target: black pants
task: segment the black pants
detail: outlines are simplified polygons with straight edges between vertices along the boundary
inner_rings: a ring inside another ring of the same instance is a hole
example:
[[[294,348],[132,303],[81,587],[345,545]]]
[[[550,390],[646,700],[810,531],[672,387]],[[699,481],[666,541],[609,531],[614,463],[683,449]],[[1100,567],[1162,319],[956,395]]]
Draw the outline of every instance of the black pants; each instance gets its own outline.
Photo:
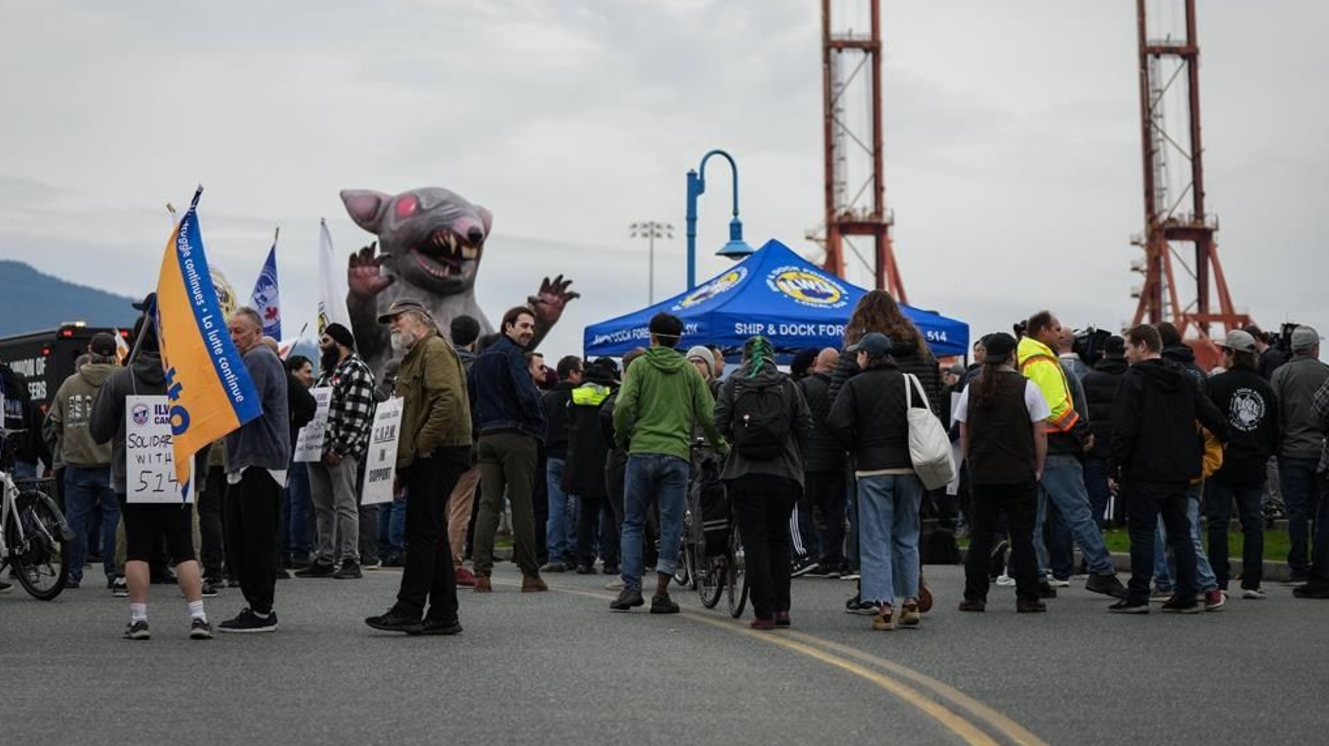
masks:
[[[831,472],[808,472],[805,476],[805,487],[803,496],[800,500],[800,511],[806,504],[809,512],[819,516],[821,521],[816,524],[821,552],[819,563],[823,568],[841,568],[847,564],[844,552],[845,532],[845,516],[848,495],[844,470]]]
[[[273,609],[276,577],[276,537],[282,488],[267,470],[259,467],[249,467],[243,471],[241,482],[229,485],[224,504],[227,566],[239,580],[242,592],[250,609],[256,613],[267,614]]]
[[[1155,534],[1159,517],[1163,520],[1168,545],[1172,550],[1176,565],[1175,600],[1184,604],[1195,600],[1196,588],[1196,558],[1188,513],[1187,483],[1182,483],[1138,482],[1125,483],[1124,489],[1127,502],[1132,576],[1128,585],[1128,600],[1133,603],[1148,603],[1154,565]]]
[[[377,504],[363,505],[364,484],[366,472],[365,466],[366,458],[361,458],[358,469],[356,494],[358,517],[358,544],[357,548],[362,564],[372,565],[379,562],[378,512],[381,507]]]
[[[455,571],[447,528],[447,506],[449,498],[461,476],[470,466],[470,447],[450,447],[437,449],[430,458],[416,460],[402,472],[408,493],[405,521],[406,556],[401,584],[397,598],[397,609],[413,617],[425,617],[430,620],[447,623],[457,620],[458,610]]]
[[[594,564],[596,557],[596,538],[605,501],[605,497],[584,495],[579,498],[581,502],[578,517],[576,557],[578,564],[582,566],[590,566]]]
[[[1231,577],[1228,530],[1235,501],[1242,528],[1244,541],[1241,574],[1242,589],[1260,589],[1262,581],[1264,540],[1261,504],[1265,485],[1263,478],[1257,485],[1235,485],[1216,475],[1209,481],[1205,508],[1208,521],[1208,541],[1207,554],[1220,589],[1227,590]]]
[[[1011,551],[1012,572],[1017,584],[1017,596],[1036,600],[1039,596],[1038,570],[1033,541],[1038,497],[1038,484],[1032,481],[1018,484],[972,484],[969,508],[970,528],[970,544],[965,566],[966,576],[965,599],[985,601],[989,589],[992,566],[990,558],[993,541],[1003,514],[1007,521]]]
[[[214,581],[220,581],[223,577],[223,564],[225,556],[223,525],[223,507],[226,485],[224,470],[220,466],[209,468],[197,505],[201,543],[201,562],[204,577]]]
[[[746,559],[746,569],[755,617],[767,620],[773,619],[776,612],[787,612],[790,608],[790,519],[801,492],[796,481],[772,475],[748,474],[728,482],[729,494],[735,510]]]

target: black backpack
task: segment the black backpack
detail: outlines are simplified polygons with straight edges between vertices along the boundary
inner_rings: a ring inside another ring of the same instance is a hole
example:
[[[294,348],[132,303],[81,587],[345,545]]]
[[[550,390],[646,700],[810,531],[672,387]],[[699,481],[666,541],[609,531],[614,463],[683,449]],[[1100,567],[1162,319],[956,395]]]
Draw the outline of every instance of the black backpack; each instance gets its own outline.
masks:
[[[734,444],[739,454],[751,460],[770,460],[778,458],[783,454],[791,432],[791,419],[788,405],[784,395],[785,377],[758,383],[746,380],[741,388],[737,386],[732,378],[728,381],[732,403],[731,419]]]

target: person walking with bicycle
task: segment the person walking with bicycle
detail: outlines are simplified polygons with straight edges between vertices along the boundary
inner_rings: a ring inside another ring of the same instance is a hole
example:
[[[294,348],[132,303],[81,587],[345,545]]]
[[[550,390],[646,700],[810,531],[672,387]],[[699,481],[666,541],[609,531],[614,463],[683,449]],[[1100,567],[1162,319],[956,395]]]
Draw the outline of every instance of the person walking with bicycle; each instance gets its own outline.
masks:
[[[776,367],[774,351],[768,339],[757,335],[745,343],[740,368],[721,388],[715,411],[715,426],[732,444],[720,476],[727,486],[746,553],[746,565],[755,619],[750,623],[754,629],[767,630],[790,626],[790,518],[803,489],[804,470],[802,453],[812,429],[811,413],[799,387]]]
[[[623,591],[609,606],[613,611],[626,611],[645,604],[641,594],[643,563],[643,536],[648,506],[654,501],[659,507],[661,542],[656,566],[657,582],[650,613],[667,614],[678,613],[680,607],[669,597],[668,586],[676,569],[690,466],[690,443],[694,426],[700,424],[710,442],[722,453],[726,446],[714,423],[714,401],[701,374],[677,350],[684,328],[680,318],[667,313],[658,313],[650,320],[651,347],[640,360],[626,371],[613,413],[616,441],[629,452],[625,484],[625,518],[623,522],[621,548]]]
[[[891,356],[892,339],[878,332],[871,332],[846,349],[862,372],[847,381],[836,397],[825,427],[853,457],[857,482],[860,517],[858,522],[861,565],[860,599],[877,607],[872,626],[877,631],[893,630],[896,626],[917,627],[921,621],[919,602],[920,559],[918,545],[920,530],[918,513],[925,488],[915,473],[909,450],[908,398],[915,407],[928,408],[927,400],[916,380],[902,373]],[[897,598],[903,602],[898,618],[894,608]],[[914,389],[907,398],[906,385]]]
[[[202,601],[202,573],[195,556],[192,535],[192,503],[132,503],[127,500],[126,398],[131,395],[146,396],[165,396],[167,389],[155,324],[146,315],[141,317],[136,328],[137,354],[128,367],[117,370],[101,385],[87,428],[94,442],[112,444],[111,475],[125,529],[126,553],[125,571],[130,607],[130,620],[123,637],[132,640],[146,640],[150,638],[147,608],[150,574],[149,563],[154,559],[156,542],[164,536],[167,549],[175,565],[175,576],[188,605],[191,622],[190,639],[210,639],[213,635]],[[193,475],[206,474],[207,453],[206,449],[195,457]]]

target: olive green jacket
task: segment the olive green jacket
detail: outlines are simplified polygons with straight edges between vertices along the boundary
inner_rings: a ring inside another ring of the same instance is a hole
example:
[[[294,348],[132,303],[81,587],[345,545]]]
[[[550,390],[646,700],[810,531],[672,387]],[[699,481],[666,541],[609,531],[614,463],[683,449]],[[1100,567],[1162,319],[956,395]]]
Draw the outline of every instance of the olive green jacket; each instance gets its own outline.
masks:
[[[472,446],[471,419],[465,374],[460,358],[451,344],[440,336],[431,336],[415,345],[406,355],[401,364],[396,385],[396,395],[405,399],[396,462],[397,469],[409,466],[418,458],[427,458],[440,447]]]

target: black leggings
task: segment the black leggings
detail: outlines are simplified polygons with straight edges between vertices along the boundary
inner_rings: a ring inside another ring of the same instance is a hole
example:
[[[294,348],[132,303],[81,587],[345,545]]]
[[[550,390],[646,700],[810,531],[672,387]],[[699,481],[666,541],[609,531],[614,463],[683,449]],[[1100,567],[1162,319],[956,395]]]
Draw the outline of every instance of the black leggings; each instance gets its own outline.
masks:
[[[125,494],[118,494],[126,535],[126,561],[152,562],[155,556],[154,546],[158,537],[165,537],[167,547],[174,565],[195,560],[192,532],[192,504],[138,503],[129,503]]]

